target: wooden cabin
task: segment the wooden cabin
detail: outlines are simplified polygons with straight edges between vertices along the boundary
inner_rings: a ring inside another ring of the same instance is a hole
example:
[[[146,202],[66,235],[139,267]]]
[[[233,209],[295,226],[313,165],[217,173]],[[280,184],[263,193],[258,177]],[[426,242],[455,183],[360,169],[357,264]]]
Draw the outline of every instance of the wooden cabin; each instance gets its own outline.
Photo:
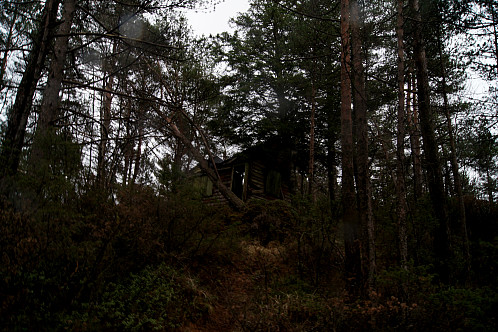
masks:
[[[252,199],[265,199],[269,200],[278,199],[288,199],[293,187],[291,179],[292,161],[292,149],[284,148],[279,143],[268,143],[260,144],[237,154],[230,158],[224,161],[218,158],[215,161],[215,167],[223,183],[236,195],[244,201]],[[202,190],[206,202],[213,204],[226,203],[226,199],[223,196],[215,187],[206,175],[197,167],[196,174],[196,183]],[[210,166],[214,168],[213,163],[209,162]]]

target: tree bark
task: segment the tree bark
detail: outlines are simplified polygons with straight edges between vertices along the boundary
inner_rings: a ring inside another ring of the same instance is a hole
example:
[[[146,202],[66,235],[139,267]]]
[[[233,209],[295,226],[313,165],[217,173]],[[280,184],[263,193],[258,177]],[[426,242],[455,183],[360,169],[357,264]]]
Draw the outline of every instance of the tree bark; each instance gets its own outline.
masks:
[[[396,29],[397,39],[398,63],[398,97],[397,132],[397,146],[396,153],[397,157],[396,170],[396,190],[398,201],[397,211],[398,217],[398,234],[400,261],[402,268],[407,269],[407,259],[408,253],[406,224],[408,208],[406,198],[406,190],[404,164],[405,164],[405,146],[404,142],[405,138],[405,129],[406,119],[404,105],[405,107],[405,72],[405,53],[403,40],[404,36],[404,26],[403,10],[404,0],[397,0],[397,25]]]
[[[54,122],[58,116],[60,99],[59,95],[64,74],[64,67],[68,48],[69,36],[76,7],[76,0],[65,0],[63,4],[64,8],[62,16],[62,21],[59,26],[57,32],[57,37],[54,44],[54,51],[51,63],[46,87],[44,91],[42,103],[40,109],[40,113],[37,125],[33,147],[31,154],[30,161],[31,166],[36,168],[40,161],[46,158],[45,152],[50,153],[50,146],[43,146],[51,130],[54,126]]]
[[[429,191],[434,212],[439,224],[435,235],[434,246],[436,256],[439,261],[438,268],[442,282],[449,282],[450,276],[449,266],[450,252],[450,237],[447,201],[444,189],[443,176],[435,134],[434,115],[431,108],[430,91],[424,39],[422,33],[422,23],[418,0],[410,0],[411,6],[414,12],[415,24],[414,37],[413,35],[415,62],[417,73],[417,88],[419,104],[420,120],[420,125],[423,141],[423,145],[425,156],[428,180]]]
[[[327,168],[328,184],[329,198],[331,205],[335,204],[336,200],[337,192],[337,178],[338,174],[336,164],[336,156],[337,154],[335,144],[335,140],[327,142]]]
[[[124,159],[124,163],[122,179],[123,187],[130,183],[132,175],[132,160],[134,153],[135,136],[135,132],[133,129],[133,125],[131,120],[132,108],[131,101],[126,99],[124,108],[126,112],[124,118],[124,124],[126,133],[123,145],[122,152]]]
[[[494,3],[490,2],[489,4],[488,2],[489,9],[491,12],[492,19],[493,25],[492,23],[493,31],[493,38],[495,62],[495,75],[498,76],[498,32],[496,28],[497,25],[496,14],[494,7]]]
[[[446,70],[443,58],[442,39],[439,34],[438,39],[439,57],[440,55],[442,74],[442,83],[443,103],[445,114],[447,127],[450,143],[450,152],[451,166],[457,199],[460,228],[462,239],[466,270],[466,278],[469,279],[471,270],[471,259],[469,242],[466,224],[466,214],[463,193],[456,150],[456,144],[450,115],[446,78]]]
[[[107,164],[106,160],[110,130],[112,109],[112,102],[113,96],[112,92],[114,83],[114,78],[112,74],[112,64],[110,63],[113,59],[109,59],[104,68],[104,72],[103,87],[104,91],[103,96],[103,101],[100,110],[100,139],[98,147],[97,166],[97,183],[103,188],[107,188],[108,183]],[[117,41],[113,42],[112,54],[116,54],[117,46]]]
[[[21,153],[23,147],[27,124],[31,109],[36,87],[41,75],[49,49],[49,44],[53,34],[53,27],[55,24],[60,0],[46,0],[36,35],[33,41],[33,47],[30,52],[26,65],[24,73],[18,88],[14,104],[9,114],[7,127],[2,144],[0,159],[0,176],[2,180],[17,173],[20,161]]]
[[[314,187],[314,166],[315,158],[314,160],[315,150],[315,128],[316,94],[316,89],[314,81],[314,72],[312,75],[311,107],[310,126],[310,131],[309,154],[309,158],[308,175],[309,173],[308,191],[314,202],[316,198]]]
[[[342,0],[341,3],[341,111],[341,137],[342,159],[342,192],[341,190],[342,213],[344,228],[345,254],[345,275],[348,293],[353,297],[359,296],[362,290],[363,278],[361,252],[361,241],[360,237],[361,229],[356,207],[356,199],[354,183],[353,142],[352,113],[351,107],[352,99],[350,68],[351,59],[350,20],[350,11],[349,0]]]
[[[416,94],[412,94],[412,90],[416,84],[416,80],[413,73],[413,69],[410,64],[407,86],[406,111],[409,129],[411,153],[412,153],[413,173],[413,189],[415,201],[416,203],[421,197],[423,192],[422,179],[421,153],[420,134],[417,105]]]
[[[362,15],[357,0],[350,0],[352,60],[352,64],[353,68],[352,73],[353,101],[356,125],[357,142],[356,142],[358,178],[357,188],[358,196],[360,221],[363,232],[363,241],[364,257],[368,260],[365,266],[367,269],[367,285],[370,289],[373,287],[376,268],[375,255],[375,234],[373,218],[371,195],[371,188],[368,153],[368,137],[367,102],[365,81],[364,64],[363,66],[364,56],[361,33]]]
[[[14,11],[10,25],[8,34],[6,40],[0,67],[0,91],[3,90],[4,86],[5,86],[4,81],[4,77],[6,69],[8,57],[10,49],[12,42],[13,33],[18,14],[17,8],[18,7],[14,6]]]
[[[131,184],[135,184],[140,170],[142,155],[142,149],[144,133],[144,128],[143,124],[139,124],[139,126],[138,141],[134,158],[134,166],[133,175],[131,179]]]
[[[238,197],[229,189],[224,185],[220,178],[215,171],[210,167],[208,163],[198,149],[195,148],[190,140],[180,131],[171,118],[167,116],[162,112],[156,108],[155,110],[158,115],[167,123],[174,136],[179,139],[192,154],[194,158],[199,164],[200,167],[206,174],[220,192],[236,210],[242,210],[246,204]]]

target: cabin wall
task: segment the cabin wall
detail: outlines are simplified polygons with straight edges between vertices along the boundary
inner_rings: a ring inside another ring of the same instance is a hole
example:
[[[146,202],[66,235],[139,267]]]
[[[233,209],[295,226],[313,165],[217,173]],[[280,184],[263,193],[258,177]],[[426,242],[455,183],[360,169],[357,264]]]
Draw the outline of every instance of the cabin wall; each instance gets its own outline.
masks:
[[[232,190],[234,189],[234,181],[238,182],[236,186],[237,195],[244,201],[255,199],[273,200],[276,199],[289,199],[290,195],[288,181],[282,171],[275,168],[275,164],[273,168],[268,167],[263,160],[252,160],[248,162],[234,162],[229,165],[218,168],[218,173],[223,184]],[[228,202],[214,185],[212,191],[212,196],[205,197],[204,201],[211,205],[219,205],[228,204]],[[241,177],[241,172],[243,172],[243,182]],[[242,181],[242,189],[240,186]]]
[[[289,199],[289,187],[287,184],[283,174],[279,170],[266,167],[262,161],[253,161],[250,168],[248,186],[248,199],[252,198],[272,200],[273,199]]]
[[[265,199],[265,191],[264,193],[265,185],[265,174],[264,170],[265,168],[263,164],[259,161],[253,161],[250,165],[249,169],[248,190],[248,199],[252,198],[256,198]]]

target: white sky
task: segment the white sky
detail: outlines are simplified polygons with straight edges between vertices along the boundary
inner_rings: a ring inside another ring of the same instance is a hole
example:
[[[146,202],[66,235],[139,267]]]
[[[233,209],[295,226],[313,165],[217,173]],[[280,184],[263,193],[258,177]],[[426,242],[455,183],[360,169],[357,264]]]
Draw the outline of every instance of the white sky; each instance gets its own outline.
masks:
[[[210,8],[198,10],[199,11],[191,10],[187,11],[185,14],[195,34],[200,36],[204,35],[209,36],[210,34],[214,36],[219,33],[226,31],[232,31],[228,23],[229,19],[235,17],[239,13],[247,11],[249,7],[249,0],[221,0],[222,2]]]

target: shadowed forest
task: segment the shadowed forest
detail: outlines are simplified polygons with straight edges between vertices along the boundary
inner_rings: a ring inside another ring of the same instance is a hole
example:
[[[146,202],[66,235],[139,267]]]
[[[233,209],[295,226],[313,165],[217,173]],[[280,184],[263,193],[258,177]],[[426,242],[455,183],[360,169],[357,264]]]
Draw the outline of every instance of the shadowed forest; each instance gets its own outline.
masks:
[[[188,11],[209,10],[223,0],[54,0],[26,1],[0,0],[0,331],[152,331],[498,331],[498,1],[490,0],[250,0],[249,10],[231,19],[232,31],[211,36],[196,37],[184,16]]]

